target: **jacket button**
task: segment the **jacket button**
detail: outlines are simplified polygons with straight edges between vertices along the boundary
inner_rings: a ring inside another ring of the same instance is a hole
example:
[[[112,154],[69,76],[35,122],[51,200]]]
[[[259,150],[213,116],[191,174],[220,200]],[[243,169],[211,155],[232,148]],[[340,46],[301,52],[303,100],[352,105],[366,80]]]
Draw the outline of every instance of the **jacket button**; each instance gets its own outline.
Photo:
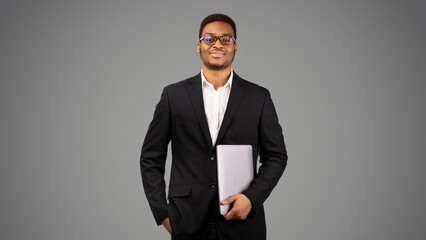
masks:
[[[215,160],[215,155],[211,155],[210,157],[210,161],[211,159],[212,161]]]
[[[210,186],[213,190],[214,188],[215,190],[216,186],[215,184],[211,184]]]

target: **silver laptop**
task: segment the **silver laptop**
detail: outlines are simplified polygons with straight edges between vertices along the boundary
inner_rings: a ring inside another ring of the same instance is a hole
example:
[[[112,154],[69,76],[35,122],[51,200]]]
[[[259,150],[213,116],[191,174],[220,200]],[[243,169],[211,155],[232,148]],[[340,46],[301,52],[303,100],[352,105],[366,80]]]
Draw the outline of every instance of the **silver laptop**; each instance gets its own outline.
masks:
[[[223,200],[231,196],[242,192],[248,188],[253,180],[254,176],[253,165],[253,154],[251,145],[218,145],[216,149],[217,153],[218,185],[219,201]],[[220,207],[220,213],[224,216],[231,208],[231,204],[223,205],[219,203]]]

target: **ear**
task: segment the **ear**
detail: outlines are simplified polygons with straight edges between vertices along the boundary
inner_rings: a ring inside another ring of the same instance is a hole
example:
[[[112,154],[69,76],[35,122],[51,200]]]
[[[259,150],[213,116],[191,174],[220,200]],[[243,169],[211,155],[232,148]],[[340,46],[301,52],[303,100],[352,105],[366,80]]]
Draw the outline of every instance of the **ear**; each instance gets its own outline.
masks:
[[[200,53],[200,49],[201,45],[200,47],[200,41],[197,46],[197,52]]]
[[[235,55],[238,51],[238,45],[239,44],[235,43],[234,48],[235,48],[234,53]]]

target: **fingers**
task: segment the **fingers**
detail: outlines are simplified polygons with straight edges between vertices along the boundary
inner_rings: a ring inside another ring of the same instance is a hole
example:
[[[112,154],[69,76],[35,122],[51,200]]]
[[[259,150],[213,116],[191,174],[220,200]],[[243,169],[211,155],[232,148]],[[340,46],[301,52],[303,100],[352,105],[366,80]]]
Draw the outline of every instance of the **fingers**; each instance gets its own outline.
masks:
[[[236,195],[234,195],[230,197],[221,201],[220,204],[224,205],[229,204],[235,202],[237,198],[236,199]]]
[[[241,194],[237,194],[237,195],[232,196],[229,198],[222,201],[221,200],[221,204],[234,203],[232,209],[223,217],[227,220],[231,220],[233,219],[240,220],[245,220],[251,209],[251,204],[249,200],[245,196]]]
[[[235,207],[235,206],[223,217],[227,220],[245,220],[248,214],[244,209],[241,209]]]
[[[230,220],[234,219],[234,211],[235,211],[233,207],[225,216],[224,214],[224,218],[229,221]]]

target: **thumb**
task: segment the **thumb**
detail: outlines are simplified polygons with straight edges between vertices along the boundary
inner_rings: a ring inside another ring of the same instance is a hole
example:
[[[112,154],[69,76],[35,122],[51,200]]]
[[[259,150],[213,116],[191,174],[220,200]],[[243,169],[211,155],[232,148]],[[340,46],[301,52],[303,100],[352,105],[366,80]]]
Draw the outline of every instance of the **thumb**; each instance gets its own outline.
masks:
[[[224,205],[232,203],[236,201],[236,199],[235,195],[232,196],[227,198],[221,201],[220,204]]]

